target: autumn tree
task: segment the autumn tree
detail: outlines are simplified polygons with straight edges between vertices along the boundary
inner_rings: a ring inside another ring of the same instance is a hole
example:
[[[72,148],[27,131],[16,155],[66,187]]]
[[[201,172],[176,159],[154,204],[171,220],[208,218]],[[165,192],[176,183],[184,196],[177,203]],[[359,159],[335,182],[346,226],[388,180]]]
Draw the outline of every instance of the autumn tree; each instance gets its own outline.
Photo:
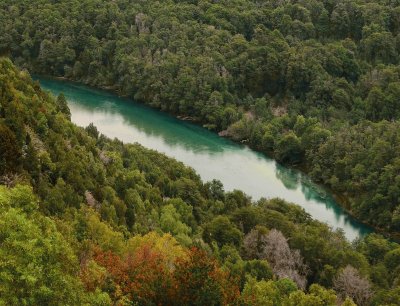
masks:
[[[219,268],[217,262],[213,259],[203,250],[194,247],[189,250],[187,257],[177,260],[176,269],[174,273],[174,279],[175,289],[172,293],[172,300],[176,301],[174,305],[228,305],[236,301],[240,292],[236,280],[231,278],[228,273]]]

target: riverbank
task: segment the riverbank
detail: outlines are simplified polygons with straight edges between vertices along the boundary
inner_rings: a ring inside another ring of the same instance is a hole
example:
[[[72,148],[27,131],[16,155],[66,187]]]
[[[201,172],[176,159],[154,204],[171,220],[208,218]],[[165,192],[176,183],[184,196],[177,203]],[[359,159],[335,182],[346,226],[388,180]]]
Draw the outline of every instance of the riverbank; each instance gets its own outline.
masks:
[[[312,181],[320,185],[330,193],[331,193],[334,199],[346,213],[363,225],[372,229],[377,232],[397,241],[400,240],[399,233],[391,233],[384,230],[371,225],[358,219],[356,215],[350,208],[351,199],[347,198],[343,194],[339,194],[334,191],[328,186]],[[249,148],[256,152],[258,152],[269,158],[274,158],[271,156],[269,156],[253,147],[250,144],[237,141],[231,137],[226,133],[210,130],[213,132],[220,138],[229,139],[241,145],[244,145]],[[161,111],[161,113],[169,114],[173,116],[177,119],[183,122],[189,122],[196,125],[200,127],[204,127],[204,124],[195,118],[188,116],[179,115],[173,114],[166,112]],[[110,86],[104,86],[99,89],[93,86],[88,85],[84,85],[95,90],[100,90],[108,94],[117,94],[121,98],[129,99],[131,101],[126,95],[121,95],[117,89]],[[304,164],[291,164],[287,163],[281,165],[288,166],[292,169],[299,171],[307,176],[308,171]],[[60,81],[69,82],[78,86],[82,84],[82,83],[62,77],[43,76],[50,79],[55,79]],[[142,101],[141,104],[148,106],[147,104]],[[298,204],[296,199],[291,201]],[[159,109],[153,107],[152,109],[159,111]]]
[[[400,242],[400,233],[393,232],[389,232],[386,230],[373,225],[368,223],[363,220],[358,218],[357,216],[351,208],[352,198],[343,194],[338,193],[329,186],[319,181],[311,180],[315,183],[321,186],[325,189],[331,194],[335,200],[342,208],[348,214],[362,224],[373,229],[376,232],[388,238],[397,242]],[[290,168],[295,169],[309,176],[308,166],[304,163],[297,163],[293,164],[287,163],[280,163],[283,165]],[[270,158],[274,159],[273,154],[268,154],[254,147],[252,147],[248,140],[246,141],[241,141],[240,143],[244,144],[249,147],[253,150],[260,153],[264,154]],[[235,138],[230,135],[228,130],[224,130],[217,133],[221,137],[227,138],[235,142],[238,142]]]
[[[73,122],[81,126],[86,126],[93,123],[97,126],[100,132],[112,138],[116,137],[125,142],[138,142],[144,146],[164,153],[194,168],[204,181],[219,179],[224,185],[226,190],[231,191],[235,189],[242,190],[256,200],[262,197],[272,198],[277,197],[301,206],[315,219],[329,224],[334,228],[342,227],[347,237],[351,240],[370,231],[347,214],[336,203],[320,186],[314,184],[301,172],[280,165],[264,155],[248,148],[244,145],[235,143],[201,127],[201,125],[178,119],[170,114],[153,109],[143,104],[135,103],[128,99],[118,97],[106,91],[84,86],[79,83],[61,81],[46,78],[41,80],[41,86],[57,95],[63,91],[69,101]]]

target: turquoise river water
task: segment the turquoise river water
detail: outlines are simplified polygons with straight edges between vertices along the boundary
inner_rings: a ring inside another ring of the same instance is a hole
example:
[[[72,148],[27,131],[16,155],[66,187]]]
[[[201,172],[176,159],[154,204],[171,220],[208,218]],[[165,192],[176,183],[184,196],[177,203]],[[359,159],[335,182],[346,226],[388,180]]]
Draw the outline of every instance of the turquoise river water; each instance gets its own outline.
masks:
[[[298,171],[280,165],[273,160],[244,146],[223,138],[199,126],[179,120],[169,115],[104,91],[97,90],[75,83],[44,78],[36,78],[44,89],[49,91],[56,95],[63,92],[68,100],[73,122],[80,126],[86,126],[93,122],[100,132],[110,137],[115,137],[125,142],[130,143],[136,142],[148,148],[154,149],[178,160],[195,169],[204,181],[219,179],[224,185],[225,190],[230,191],[236,189],[242,190],[256,200],[262,197],[270,198],[278,197],[302,206],[313,218],[327,223],[334,228],[342,228],[348,240],[352,240],[367,233],[372,232],[370,228],[358,222],[341,208],[327,190],[315,184],[305,175]]]

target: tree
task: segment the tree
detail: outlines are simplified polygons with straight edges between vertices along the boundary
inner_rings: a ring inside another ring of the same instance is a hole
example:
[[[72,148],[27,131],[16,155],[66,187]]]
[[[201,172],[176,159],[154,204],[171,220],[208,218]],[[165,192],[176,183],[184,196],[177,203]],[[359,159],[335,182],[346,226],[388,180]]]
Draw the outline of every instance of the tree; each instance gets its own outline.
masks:
[[[388,268],[388,269],[392,271],[396,269],[400,266],[400,248],[396,248],[396,249],[390,251],[384,256],[385,264]]]
[[[48,218],[37,213],[37,200],[29,188],[19,186],[10,190],[0,186],[0,243],[2,247],[0,254],[0,262],[4,263],[0,268],[1,281],[0,292],[0,302],[7,305],[24,304],[46,305],[67,304],[80,304],[84,302],[82,285],[77,276],[79,269],[78,260],[71,247],[57,229],[54,222]]]
[[[224,200],[224,190],[222,182],[218,181],[220,180],[213,179],[211,182],[207,182],[205,185],[205,186],[213,199],[218,200]]]
[[[19,146],[15,135],[10,128],[0,121],[0,176],[8,172],[13,172],[17,170],[19,163],[21,155],[21,150]]]
[[[88,261],[85,266],[85,271],[93,270],[99,275],[93,279],[94,273],[84,273],[85,285],[93,290],[96,288],[109,292],[113,300],[121,303],[126,300],[141,304],[152,303],[156,305],[163,304],[167,304],[170,299],[171,291],[175,290],[173,284],[173,276],[178,258],[182,260],[187,256],[184,250],[171,235],[167,234],[160,236],[153,231],[144,236],[134,236],[128,241],[126,249],[118,254],[112,251],[104,250],[97,246],[93,250],[93,259],[95,263]],[[102,268],[108,271],[104,276]]]
[[[300,139],[292,132],[290,132],[284,135],[283,135],[281,139],[277,142],[276,147],[275,153],[276,157],[279,161],[286,162],[297,162],[301,160],[301,156],[303,152]]]
[[[84,129],[86,130],[88,134],[96,139],[100,138],[99,137],[99,133],[100,134],[96,126],[92,123],[91,123]]]
[[[262,258],[265,245],[265,241],[267,236],[268,230],[267,228],[263,227],[257,227],[253,229],[249,232],[249,233],[245,235],[243,242],[244,251],[245,253],[245,257],[251,259],[258,259]]]
[[[328,290],[318,285],[314,284],[310,287],[309,294],[305,294],[304,292],[300,291],[296,291],[291,294],[288,299],[287,305],[296,306],[313,306],[326,305],[333,306],[337,305],[348,306],[356,306],[351,300],[347,299],[343,302],[339,302],[335,293],[333,290]]]
[[[273,229],[263,238],[264,247],[263,248],[262,258],[267,259],[272,268],[273,272],[280,278],[288,278],[294,281],[300,288],[304,289],[306,286],[306,276],[308,272],[308,267],[303,263],[303,259],[298,250],[292,251],[289,247],[287,240],[280,231]]]
[[[246,235],[243,242],[245,253],[248,258],[266,259],[270,265],[275,275],[280,279],[287,278],[293,280],[301,289],[305,288],[307,282],[306,278],[308,271],[308,267],[303,263],[303,259],[298,250],[291,250],[286,239],[281,232],[275,229],[268,231],[264,228],[259,227],[255,228]]]
[[[262,280],[257,282],[255,278],[251,278],[247,280],[247,281],[242,292],[242,299],[245,305],[263,305],[267,306],[280,305],[284,301],[285,297],[280,291],[278,287],[275,282]],[[296,286],[292,283],[292,287],[291,290],[294,291],[296,290]]]
[[[191,239],[188,237],[191,233],[191,228],[186,224],[182,221],[182,217],[176,209],[171,203],[161,208],[160,222],[160,226],[162,231],[166,233],[171,233],[183,244],[189,245],[191,243]]]
[[[384,94],[380,88],[375,87],[373,88],[372,88],[368,95],[366,102],[367,114],[367,118],[375,121],[380,119],[381,117],[381,112],[383,108],[383,104],[385,99]]]
[[[71,115],[70,110],[68,106],[66,98],[64,94],[62,93],[61,92],[58,96],[56,101],[57,103],[58,108],[60,112],[66,115],[66,116],[69,120],[71,119]]]
[[[351,298],[359,305],[367,305],[372,295],[372,289],[370,283],[366,278],[362,277],[356,269],[349,265],[341,271],[334,281],[334,288],[338,291],[341,296],[343,300],[347,297]]]
[[[209,242],[216,241],[220,247],[226,244],[232,244],[238,247],[241,243],[242,238],[242,234],[240,231],[227,217],[223,216],[218,216],[209,223],[204,226],[203,239],[207,242],[211,243]]]
[[[206,254],[206,252],[197,248],[191,248],[186,257],[182,259],[178,260],[174,276],[174,281],[176,290],[173,294],[172,300],[175,301],[175,305],[228,305],[237,300],[240,293],[235,280],[230,278],[229,273],[224,272],[217,266],[217,262]]]

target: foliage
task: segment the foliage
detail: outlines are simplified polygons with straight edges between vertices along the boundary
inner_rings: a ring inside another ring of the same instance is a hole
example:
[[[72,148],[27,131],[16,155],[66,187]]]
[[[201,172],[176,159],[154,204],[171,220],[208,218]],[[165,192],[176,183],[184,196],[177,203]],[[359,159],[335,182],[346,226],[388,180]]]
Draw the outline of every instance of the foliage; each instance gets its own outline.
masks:
[[[346,208],[363,221],[389,232],[399,231],[398,202],[396,168],[400,150],[386,146],[397,142],[393,134],[400,116],[399,23],[399,1],[255,1],[251,0],[219,1],[125,1],[85,0],[49,1],[3,0],[0,5],[0,54],[10,54],[17,64],[34,72],[64,77],[95,86],[108,88],[164,111],[191,118],[207,127],[273,156],[280,162],[301,164],[316,180],[325,184],[351,202]],[[8,157],[8,168],[13,171],[22,152],[16,149],[13,133],[1,132],[5,147],[0,147],[0,164],[5,153]],[[34,117],[40,122],[35,133],[47,133],[48,127],[47,114],[41,109]],[[69,117],[64,98],[59,96],[56,109]],[[0,109],[0,113],[18,114],[19,104],[12,104],[9,110]],[[366,138],[375,140],[381,151],[363,142]],[[22,121],[16,120],[8,123],[13,132]],[[106,207],[102,213],[113,219],[112,207]],[[186,193],[194,204],[197,196]],[[183,188],[184,180],[178,185],[181,192],[190,186]],[[17,141],[22,142],[22,135],[16,135]],[[388,149],[393,154],[382,154]],[[97,133],[90,128],[91,136]],[[190,241],[184,235],[182,241]]]
[[[0,59],[0,174],[8,187],[0,186],[0,302],[4,304],[138,305],[233,304],[331,305],[340,302],[352,306],[351,296],[357,303],[399,304],[399,245],[375,234],[351,244],[339,233],[312,219],[300,208],[276,199],[263,199],[255,203],[239,191],[225,192],[220,182],[203,183],[195,172],[174,160],[136,144],[123,144],[99,134],[93,124],[85,129],[72,125],[64,97],[52,98],[7,59]],[[171,113],[187,115],[215,130],[225,130],[231,136],[288,163],[301,163],[314,177],[349,197],[350,209],[362,219],[391,231],[398,230],[400,210],[398,206],[398,88],[399,76],[397,47],[399,30],[396,2],[378,1],[221,1],[127,1],[123,0],[13,1],[0,2],[0,53],[10,54],[17,64],[36,72],[62,76],[97,86],[110,86],[121,93]]]
[[[85,297],[83,287],[78,277],[79,267],[78,261],[74,251],[57,229],[54,221],[38,213],[37,200],[29,187],[18,186],[10,190],[0,186],[0,242],[1,246],[0,253],[0,276],[1,280],[0,291],[0,303],[6,305],[18,305],[22,304],[35,305],[50,305],[83,304],[91,299],[108,301],[107,295],[94,294],[90,297]]]

